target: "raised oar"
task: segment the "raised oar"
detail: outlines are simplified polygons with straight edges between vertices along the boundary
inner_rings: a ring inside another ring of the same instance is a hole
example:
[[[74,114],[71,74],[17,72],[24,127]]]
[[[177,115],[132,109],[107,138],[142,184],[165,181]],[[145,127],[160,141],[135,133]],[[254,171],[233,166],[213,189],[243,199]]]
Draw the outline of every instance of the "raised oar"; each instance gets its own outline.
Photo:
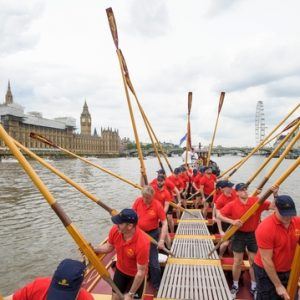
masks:
[[[255,172],[247,181],[246,183],[245,183],[247,187],[250,185],[257,176],[271,160],[279,151],[285,144],[293,134],[299,127],[300,123],[300,121],[298,121],[298,122],[294,127],[281,141],[272,152],[268,157]]]
[[[126,78],[129,78],[129,75],[125,60],[120,49],[119,50],[118,41],[118,37],[117,28],[112,8],[107,8],[106,11],[109,23],[110,28],[116,49],[117,54],[120,66],[126,97],[130,115],[132,125],[134,133],[140,164],[140,169],[143,180],[146,185],[148,184],[148,178],[147,180],[146,170],[144,162],[143,155],[138,135],[134,116],[130,98],[128,91],[128,83]]]
[[[264,143],[265,145],[267,140],[268,141],[273,134],[288,118],[299,108],[300,104],[298,104],[284,119],[280,121],[278,125],[276,125],[270,133],[254,148],[246,157],[242,159],[232,171],[229,175],[230,178],[246,161],[255,153],[261,148]],[[224,174],[223,175],[224,177]]]
[[[110,207],[104,203],[98,198],[89,192],[74,181],[54,167],[43,159],[34,153],[14,139],[12,139],[15,144],[26,153],[34,159],[36,160],[42,165],[62,179],[78,190],[80,192],[107,211],[111,216],[113,216],[119,213],[118,211]],[[158,245],[157,241],[147,234],[149,238],[153,244]],[[166,248],[162,249],[167,253],[173,256],[173,254]]]
[[[225,94],[225,92],[221,92],[219,101],[218,112],[216,121],[213,134],[211,143],[210,145],[208,154],[207,159],[206,166],[208,166],[210,161],[211,154],[213,147],[215,137],[218,124],[220,113],[223,105]]]
[[[240,219],[244,224],[259,208],[263,203],[272,193],[272,189],[270,187],[261,197],[258,201],[251,206]],[[285,171],[275,182],[273,186],[279,187],[294,170],[299,166],[300,162],[300,157],[298,157],[294,163],[288,168]],[[227,230],[224,235],[218,243],[208,254],[208,256],[211,256],[214,251],[218,249],[223,242],[226,241],[231,238],[231,237],[239,228],[239,227],[235,225],[231,225]]]
[[[156,155],[158,155],[157,153],[159,151],[160,151],[164,158],[171,172],[173,173],[173,170],[167,157],[159,141],[156,136],[154,131],[144,111],[142,107],[134,90],[134,89],[130,91],[133,93],[133,94],[139,109],[143,119],[149,135],[151,139],[153,146],[154,149],[156,153]],[[159,156],[158,157],[158,159],[162,169],[164,170],[162,163]],[[159,149],[157,152],[157,146]],[[133,84],[129,85],[132,86],[132,85]],[[154,142],[153,140],[154,137]],[[156,145],[155,143],[156,141]]]
[[[53,210],[59,218],[69,233],[81,250],[86,256],[97,271],[119,296],[123,299],[123,295],[113,281],[110,276],[108,271],[99,259],[92,248],[72,222],[63,209],[55,199],[46,186],[22,154],[11,138],[0,124],[0,137],[4,142],[9,149],[19,162],[25,171],[39,190]]]
[[[297,286],[299,281],[300,275],[300,240],[299,238],[298,242],[294,256],[289,277],[288,285],[287,287],[287,291],[290,297],[290,299],[296,299],[295,296],[296,296]]]
[[[140,185],[137,184],[119,175],[88,160],[66,149],[59,146],[50,140],[38,134],[31,132],[30,135],[30,137],[46,144],[52,147],[56,148],[69,155],[73,157],[75,157],[87,163],[116,178],[121,180],[122,181],[127,183],[136,188],[140,188]]]
[[[296,142],[299,140],[300,136],[300,131],[298,131],[298,132],[286,147],[285,149],[276,161],[272,168],[268,171],[267,175],[263,178],[259,185],[257,186],[255,190],[251,195],[252,196],[257,196],[272,175],[283,160],[290,151]]]
[[[187,132],[186,147],[185,164],[187,168],[188,166],[188,152],[190,151],[191,145],[191,131],[190,120],[190,116],[192,104],[192,92],[189,92],[188,95],[188,113]]]

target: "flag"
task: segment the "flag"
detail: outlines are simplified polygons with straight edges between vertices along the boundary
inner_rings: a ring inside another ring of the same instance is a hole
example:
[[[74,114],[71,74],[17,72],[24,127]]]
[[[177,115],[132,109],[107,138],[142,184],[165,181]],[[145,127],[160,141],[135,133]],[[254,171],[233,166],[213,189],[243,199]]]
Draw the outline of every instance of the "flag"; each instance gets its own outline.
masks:
[[[187,137],[187,133],[180,139],[179,146],[185,141]]]

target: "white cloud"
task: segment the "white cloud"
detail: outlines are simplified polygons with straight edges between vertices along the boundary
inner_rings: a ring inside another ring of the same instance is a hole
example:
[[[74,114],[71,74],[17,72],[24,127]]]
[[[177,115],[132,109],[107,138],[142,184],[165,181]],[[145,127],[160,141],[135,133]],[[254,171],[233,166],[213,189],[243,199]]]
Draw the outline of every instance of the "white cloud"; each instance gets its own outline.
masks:
[[[70,1],[27,1],[17,6],[17,1],[0,1],[0,19],[2,40],[0,44],[0,92],[4,97],[8,79],[11,80],[15,101],[25,106],[27,111],[42,111],[45,117],[69,115],[76,117],[78,122],[85,97],[93,117],[93,127],[109,126],[119,128],[121,136],[133,137],[131,125],[118,63],[107,20],[105,8],[112,6],[116,17],[121,48],[126,59],[132,80],[141,102],[160,140],[177,142],[183,135],[186,129],[187,93],[193,90],[192,125],[193,141],[197,144],[199,139],[204,145],[210,141],[216,117],[220,91],[225,90],[226,95],[215,143],[226,145],[253,145],[255,141],[254,130],[255,107],[258,100],[264,101],[267,125],[270,130],[299,100],[300,45],[298,34],[300,23],[297,12],[300,8],[298,1],[288,0],[284,3],[279,0],[228,1],[192,0],[187,3],[178,0],[158,1],[134,0],[119,2],[91,0],[87,3],[82,0]],[[137,122],[142,141],[149,141],[140,116],[136,113]],[[271,4],[274,9],[268,10]]]

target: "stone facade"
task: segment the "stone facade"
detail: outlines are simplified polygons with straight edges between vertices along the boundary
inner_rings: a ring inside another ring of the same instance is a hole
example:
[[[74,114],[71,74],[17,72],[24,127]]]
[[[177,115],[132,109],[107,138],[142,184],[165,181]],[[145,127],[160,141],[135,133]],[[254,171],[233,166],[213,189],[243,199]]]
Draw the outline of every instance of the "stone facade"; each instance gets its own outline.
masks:
[[[34,132],[43,136],[51,140],[56,144],[62,147],[81,155],[118,155],[120,152],[120,139],[118,131],[110,128],[105,129],[101,128],[101,133],[99,136],[95,128],[92,136],[91,131],[91,118],[86,101],[85,101],[80,119],[81,130],[80,134],[76,133],[76,119],[67,117],[51,119],[47,119],[43,118],[41,113],[37,112],[24,113],[24,108],[13,101],[13,97],[11,89],[9,82],[4,104],[0,104],[0,120],[5,129],[11,136],[30,149],[46,149],[51,147],[29,137],[30,132]],[[0,148],[5,146],[2,140],[0,140]]]

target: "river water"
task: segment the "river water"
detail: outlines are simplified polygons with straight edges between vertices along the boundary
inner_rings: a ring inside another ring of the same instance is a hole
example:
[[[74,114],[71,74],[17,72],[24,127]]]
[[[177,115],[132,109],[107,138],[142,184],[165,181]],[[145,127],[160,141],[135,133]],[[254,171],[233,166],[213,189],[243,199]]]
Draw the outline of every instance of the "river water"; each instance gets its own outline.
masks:
[[[10,293],[38,276],[51,276],[60,260],[67,257],[79,258],[77,247],[57,217],[23,170],[16,161],[8,160],[0,163],[0,293],[5,294]],[[96,244],[105,238],[111,226],[110,218],[108,213],[53,174],[34,161],[30,161],[33,167],[76,226],[89,242]],[[110,206],[119,210],[126,207],[130,207],[135,198],[139,195],[139,191],[124,183],[79,160],[64,159],[62,160],[49,160],[50,163],[102,200]],[[125,158],[105,159],[89,158],[94,162],[117,173],[134,182],[139,183],[139,161],[135,158]],[[281,187],[280,194],[290,194],[297,203],[298,211],[300,211],[300,172],[298,168],[286,181]],[[246,181],[262,162],[265,158],[258,156],[254,156],[231,178],[234,183]],[[219,165],[221,169],[225,170],[242,158],[234,156],[225,156],[223,157],[212,157]],[[150,179],[154,177],[158,168],[158,164],[155,158],[145,160],[147,172]],[[295,160],[285,160],[269,181],[269,185]],[[175,167],[181,163],[181,158],[170,158],[171,165]],[[252,188],[261,180],[269,168],[266,168],[253,183]]]

